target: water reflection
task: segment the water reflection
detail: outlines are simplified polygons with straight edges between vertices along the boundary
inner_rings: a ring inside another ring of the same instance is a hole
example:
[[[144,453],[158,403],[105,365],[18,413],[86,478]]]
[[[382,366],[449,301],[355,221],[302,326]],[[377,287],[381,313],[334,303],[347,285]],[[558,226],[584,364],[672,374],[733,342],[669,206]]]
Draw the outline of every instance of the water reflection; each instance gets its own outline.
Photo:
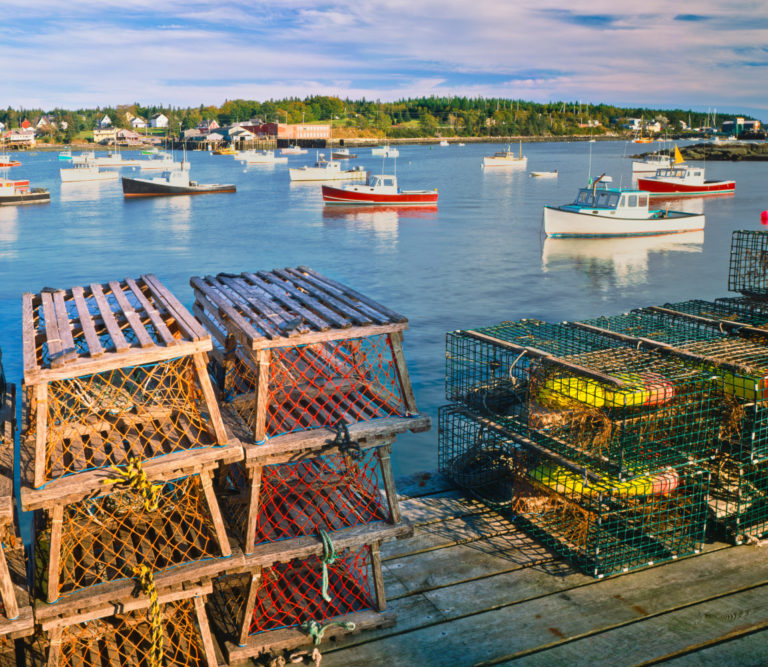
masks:
[[[169,197],[157,197],[153,199],[153,217],[162,223],[166,230],[174,234],[176,242],[181,241],[188,242],[191,226],[191,218],[192,196],[171,196]]]
[[[437,220],[438,206],[403,207],[393,206],[358,206],[334,205],[323,207],[323,218],[330,224],[336,222],[352,225],[357,229],[370,230],[378,241],[393,243],[397,242],[399,221],[409,219]]]
[[[680,252],[695,253],[703,251],[704,231],[693,231],[684,233],[656,236],[623,238],[587,239],[553,238],[548,237],[544,240],[542,256],[542,271],[547,272],[556,272],[566,270],[574,270],[587,274],[592,278],[596,288],[623,287],[642,284],[648,282],[648,266],[650,254],[660,252]]]
[[[117,180],[74,182],[61,183],[60,198],[60,202],[92,202],[100,200],[106,190],[114,190],[120,187],[118,178]]]
[[[0,208],[0,259],[8,259],[15,258],[17,254],[18,226],[18,208],[14,206],[5,206]]]

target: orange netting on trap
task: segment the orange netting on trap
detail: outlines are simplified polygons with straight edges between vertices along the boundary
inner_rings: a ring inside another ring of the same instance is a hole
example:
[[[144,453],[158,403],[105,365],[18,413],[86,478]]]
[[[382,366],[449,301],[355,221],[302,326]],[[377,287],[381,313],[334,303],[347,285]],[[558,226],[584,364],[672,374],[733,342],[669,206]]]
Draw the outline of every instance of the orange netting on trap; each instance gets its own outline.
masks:
[[[145,610],[139,610],[128,614],[90,621],[66,627],[63,631],[58,666],[63,667],[88,665],[92,667],[123,666],[154,667],[152,659],[153,651],[152,629]],[[167,666],[200,666],[208,664],[196,619],[194,604],[191,599],[162,604],[163,652],[162,665]]]
[[[52,599],[106,582],[133,578],[133,567],[143,564],[158,572],[177,566],[222,555],[211,513],[199,475],[192,475],[174,481],[157,484],[157,509],[147,509],[145,498],[131,489],[67,504],[64,511],[58,567],[58,584],[55,591],[49,591],[48,569],[50,560],[51,516],[47,511],[37,511],[36,581],[41,582],[42,593]]]
[[[266,410],[266,436],[273,436],[294,431],[334,425],[341,420],[351,423],[405,414],[406,409],[388,334],[357,339],[347,339],[271,350],[269,369],[268,398]],[[245,424],[253,431],[258,418],[256,398],[259,370],[254,358],[240,347],[235,354],[235,361],[225,379],[225,394]]]
[[[280,628],[292,627],[314,621],[321,624],[331,618],[365,610],[374,610],[377,606],[368,580],[372,577],[372,567],[370,547],[364,546],[356,550],[345,550],[327,565],[327,585],[324,598],[323,573],[323,560],[316,555],[303,560],[295,559],[286,563],[278,563],[269,568],[265,568],[259,581],[255,605],[249,628],[249,635]]]
[[[189,356],[176,359],[138,366],[115,369],[87,376],[51,381],[48,386],[48,426],[45,467],[45,481],[53,480],[82,471],[127,463],[129,456],[144,460],[177,451],[217,445],[209,426],[207,410],[199,385],[193,361]],[[30,429],[36,428],[36,415],[31,414]]]
[[[299,461],[263,466],[258,498],[259,508],[255,537],[256,544],[307,535],[315,535],[321,530],[332,531],[380,520],[389,520],[391,513],[382,492],[381,462],[377,448],[361,452],[355,449],[355,454],[329,454]],[[244,526],[244,512],[238,512],[238,503],[228,503],[225,497],[224,502],[226,508],[232,506],[231,524]],[[229,479],[233,485],[246,483],[241,470],[232,472]]]

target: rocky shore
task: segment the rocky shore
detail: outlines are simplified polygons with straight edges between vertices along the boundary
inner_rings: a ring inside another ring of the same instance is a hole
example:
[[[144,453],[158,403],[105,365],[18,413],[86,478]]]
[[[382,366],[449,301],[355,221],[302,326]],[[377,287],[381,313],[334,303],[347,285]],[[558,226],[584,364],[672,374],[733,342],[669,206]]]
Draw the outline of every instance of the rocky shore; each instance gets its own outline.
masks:
[[[730,142],[728,143],[718,143],[696,144],[679,148],[684,159],[688,161],[704,160],[711,161],[768,161],[768,143],[754,143]],[[646,153],[642,156],[651,155]]]

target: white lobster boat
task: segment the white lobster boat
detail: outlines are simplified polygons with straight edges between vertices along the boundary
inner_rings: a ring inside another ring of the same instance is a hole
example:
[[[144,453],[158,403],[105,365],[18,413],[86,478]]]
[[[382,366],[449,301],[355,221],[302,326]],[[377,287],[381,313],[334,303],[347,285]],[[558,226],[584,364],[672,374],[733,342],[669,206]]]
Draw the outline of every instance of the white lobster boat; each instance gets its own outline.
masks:
[[[602,187],[598,178],[590,187],[582,188],[573,203],[557,207],[544,206],[544,230],[548,237],[588,238],[659,235],[703,230],[706,218],[703,214],[664,209],[649,209],[649,192],[640,190]]]
[[[321,153],[313,166],[304,166],[297,168],[289,168],[290,181],[318,181],[341,180],[366,180],[368,174],[362,167],[358,166],[351,169],[343,169],[341,162],[332,160],[327,162]]]
[[[71,168],[62,168],[59,170],[62,183],[81,182],[116,180],[119,176],[118,170],[102,170],[97,164],[74,162]]]
[[[238,160],[250,164],[287,164],[289,158],[282,156],[276,156],[274,150],[247,150],[241,151],[234,158]]]
[[[485,156],[483,160],[483,167],[502,167],[520,169],[527,169],[527,156],[522,156],[522,147],[520,142],[518,155],[515,155],[510,146],[507,146],[506,150],[497,152],[490,156]]]

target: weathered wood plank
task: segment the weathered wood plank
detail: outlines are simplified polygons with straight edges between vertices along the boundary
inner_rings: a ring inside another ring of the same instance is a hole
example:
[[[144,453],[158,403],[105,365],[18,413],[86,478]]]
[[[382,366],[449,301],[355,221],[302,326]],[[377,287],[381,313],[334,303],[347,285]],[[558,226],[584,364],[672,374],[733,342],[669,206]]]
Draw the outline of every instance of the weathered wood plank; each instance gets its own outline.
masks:
[[[22,356],[26,383],[30,382],[26,374],[38,368],[36,351],[35,347],[36,333],[34,323],[34,311],[33,300],[34,296],[30,293],[24,293],[22,297]]]
[[[134,332],[142,348],[152,347],[156,344],[142,324],[140,316],[129,302],[124,293],[122,287],[118,281],[110,281],[108,284],[112,294],[121,308],[124,315],[129,325]]]
[[[192,341],[197,341],[205,339],[208,335],[202,326],[178,300],[172,292],[153,274],[144,274],[140,278],[149,289],[153,295],[166,309],[174,318],[176,322],[179,326]]]
[[[124,352],[130,349],[130,345],[126,340],[122,332],[100,284],[93,282],[90,286],[91,292],[96,302],[105,326],[107,329],[114,345],[115,349],[118,353]]]
[[[98,357],[104,354],[104,350],[99,340],[92,317],[86,303],[84,295],[84,288],[80,286],[76,286],[72,288],[72,294],[78,314],[81,329],[82,329],[86,342],[91,357]]]
[[[126,278],[125,282],[146,313],[158,334],[166,345],[174,345],[179,342],[173,335],[168,328],[162,317],[155,307],[149,301],[134,279]]]

